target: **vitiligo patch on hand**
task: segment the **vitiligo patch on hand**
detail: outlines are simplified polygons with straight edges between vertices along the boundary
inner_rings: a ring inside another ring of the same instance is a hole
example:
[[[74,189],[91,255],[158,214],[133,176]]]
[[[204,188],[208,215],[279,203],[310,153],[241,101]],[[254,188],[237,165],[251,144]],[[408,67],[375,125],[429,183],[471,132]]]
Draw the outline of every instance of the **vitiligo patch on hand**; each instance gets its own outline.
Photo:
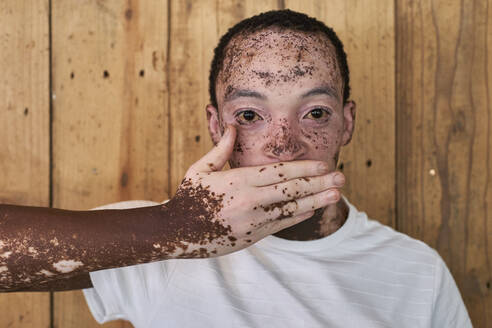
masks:
[[[0,255],[1,258],[8,259],[12,253],[12,251],[9,251],[5,252],[1,254]]]

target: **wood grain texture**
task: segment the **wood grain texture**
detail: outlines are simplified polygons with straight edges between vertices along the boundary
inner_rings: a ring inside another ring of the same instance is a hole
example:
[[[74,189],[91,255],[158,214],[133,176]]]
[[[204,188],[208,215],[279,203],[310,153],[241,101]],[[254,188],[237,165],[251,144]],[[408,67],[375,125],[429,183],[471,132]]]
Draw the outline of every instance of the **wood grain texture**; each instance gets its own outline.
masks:
[[[50,163],[49,146],[49,12],[47,0],[33,2],[10,0],[0,2],[0,166],[0,203],[43,206],[49,206],[49,169]],[[16,293],[14,294],[0,294],[0,327],[49,327],[50,322],[49,311],[49,293]]]
[[[208,82],[209,71],[214,49],[221,35],[225,33],[228,28],[242,19],[269,9],[276,9],[277,1],[248,2],[240,1],[176,1],[171,1],[170,57],[170,121],[171,183],[170,190],[175,191],[185,174],[189,166],[199,159],[212,148],[212,142],[209,136],[206,117],[205,106],[209,103]]]
[[[171,179],[170,190],[175,191],[183,178],[189,166],[209,150],[212,144],[208,136],[208,131],[206,123],[205,106],[207,99],[207,74],[211,56],[211,48],[216,40],[216,22],[215,18],[216,12],[215,2],[209,1],[188,1],[171,1],[170,10],[169,73],[169,86],[170,96],[169,100],[170,120],[169,130],[170,140],[170,173]]]
[[[91,1],[62,0],[53,2],[52,16],[53,36],[52,70],[54,93],[56,97],[53,101],[53,198],[55,207],[75,209],[85,209],[112,202],[133,199],[143,199],[161,201],[168,198],[168,99],[166,70],[167,66],[167,1],[161,1]],[[54,327],[99,327],[91,316],[81,292],[55,293]],[[132,327],[129,323],[119,321],[104,325],[108,327]]]
[[[212,148],[207,128],[205,105],[209,102],[208,77],[213,51],[222,33],[242,19],[269,9],[289,8],[314,16],[333,28],[344,42],[351,72],[352,99],[358,104],[355,134],[351,144],[344,148],[340,158],[348,182],[343,192],[355,205],[371,217],[425,242],[439,251],[455,277],[475,327],[486,327],[492,320],[491,208],[492,196],[492,121],[491,98],[492,57],[488,52],[492,47],[492,0],[448,1],[372,0],[290,0],[244,1],[235,0],[103,1],[51,0],[52,33],[53,135],[53,199],[55,207],[85,209],[111,202],[130,199],[162,200],[173,194],[189,166]],[[49,206],[49,145],[49,0],[31,1],[0,1],[0,139],[0,202]],[[49,298],[47,292],[0,295],[0,327],[49,327]],[[55,293],[54,327],[100,327],[90,315],[81,292]],[[104,327],[132,327],[129,323],[118,321]]]
[[[394,4],[392,0],[376,1],[367,0],[361,1],[357,0],[323,1],[285,0],[286,8],[302,12],[317,18],[333,29],[344,44],[350,71],[351,97],[357,104],[355,131],[351,143],[342,149],[339,161],[339,169],[343,169],[347,181],[343,191],[344,195],[360,209],[366,212],[373,219],[393,227],[395,226],[395,134],[394,121],[395,117],[394,106],[395,101],[394,54],[395,45],[394,34]]]
[[[492,166],[491,162],[492,142],[492,118],[491,99],[492,57],[489,51],[492,47],[492,28],[490,23],[492,2],[484,0],[461,2],[433,1],[403,1],[397,1],[397,110],[398,226],[401,231],[422,240],[438,250],[450,269],[459,287],[475,327],[485,327],[492,322],[492,295],[491,291],[492,273],[491,259],[492,249],[492,227],[490,223],[492,210]]]

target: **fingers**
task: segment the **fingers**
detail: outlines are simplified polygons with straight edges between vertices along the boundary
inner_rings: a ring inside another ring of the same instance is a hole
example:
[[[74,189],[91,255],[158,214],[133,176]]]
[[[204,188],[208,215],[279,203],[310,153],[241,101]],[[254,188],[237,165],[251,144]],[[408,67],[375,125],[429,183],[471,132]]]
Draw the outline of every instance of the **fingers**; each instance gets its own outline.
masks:
[[[328,173],[330,169],[329,165],[325,162],[321,161],[307,160],[296,161],[282,162],[252,167],[247,167],[230,170],[230,172],[236,174],[240,171],[241,175],[247,178],[245,182],[252,186],[266,186],[293,179],[310,177],[322,175]]]
[[[314,215],[315,211],[310,211],[298,215],[293,217],[282,219],[284,220],[276,220],[270,223],[270,227],[268,227],[272,234],[302,222],[303,221],[310,218]]]
[[[319,193],[308,196],[297,200],[298,206],[297,211],[293,214],[295,215],[327,206],[334,203],[338,202],[341,196],[340,192],[336,189],[329,189]]]
[[[224,134],[218,144],[210,151],[190,168],[196,172],[209,172],[222,170],[227,161],[230,157],[232,153],[236,137],[236,131],[233,125],[228,125]]]
[[[302,178],[294,179],[276,184],[263,187],[260,187],[258,191],[258,197],[265,202],[270,203],[280,202],[300,198],[317,193],[332,188],[338,188],[342,187],[345,181],[344,175],[339,172],[334,172],[327,175],[318,176],[309,178]]]
[[[335,189],[330,189],[318,193],[295,200],[284,202],[273,203],[265,206],[260,206],[260,209],[267,213],[267,217],[265,218],[265,222],[278,221],[286,218],[298,216],[298,215],[324,207],[337,202],[341,196],[339,191]]]

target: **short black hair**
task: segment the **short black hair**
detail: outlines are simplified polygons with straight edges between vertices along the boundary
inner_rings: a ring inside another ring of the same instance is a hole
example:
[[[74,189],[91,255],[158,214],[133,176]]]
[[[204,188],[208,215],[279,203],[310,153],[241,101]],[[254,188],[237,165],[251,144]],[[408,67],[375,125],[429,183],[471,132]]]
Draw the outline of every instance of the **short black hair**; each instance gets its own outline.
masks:
[[[286,9],[284,10],[274,10],[262,13],[243,20],[232,27],[223,35],[214,51],[214,56],[212,60],[209,77],[209,88],[210,102],[214,107],[218,108],[216,93],[216,81],[219,74],[222,69],[225,55],[225,50],[230,41],[237,35],[248,33],[252,33],[274,27],[293,31],[306,32],[319,32],[326,36],[335,48],[336,57],[342,77],[344,86],[343,95],[343,103],[345,104],[350,96],[349,73],[346,54],[342,43],[332,28],[328,27],[322,22],[305,14]]]

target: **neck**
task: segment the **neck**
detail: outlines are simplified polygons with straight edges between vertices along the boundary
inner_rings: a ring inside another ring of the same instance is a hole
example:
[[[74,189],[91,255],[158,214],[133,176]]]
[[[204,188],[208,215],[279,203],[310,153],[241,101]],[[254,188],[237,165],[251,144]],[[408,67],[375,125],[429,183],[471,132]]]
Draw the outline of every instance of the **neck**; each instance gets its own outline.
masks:
[[[331,205],[324,208],[316,210],[314,215],[310,218],[302,222],[273,234],[277,237],[290,240],[304,241],[317,239],[325,237],[337,231],[345,222],[348,216],[349,208],[345,201],[342,199],[335,204]]]

